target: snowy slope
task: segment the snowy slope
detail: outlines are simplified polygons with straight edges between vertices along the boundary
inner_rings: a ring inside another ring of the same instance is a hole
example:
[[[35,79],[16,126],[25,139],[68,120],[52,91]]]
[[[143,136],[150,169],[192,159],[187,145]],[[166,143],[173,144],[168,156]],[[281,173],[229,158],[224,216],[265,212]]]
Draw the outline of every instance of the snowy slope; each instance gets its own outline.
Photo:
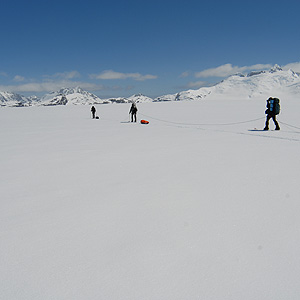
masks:
[[[281,131],[252,131],[264,126],[265,100],[254,99],[243,101],[218,99],[156,103],[138,103],[138,117],[149,120],[151,124],[127,123],[130,104],[96,106],[100,120],[91,119],[89,107],[76,105],[49,107],[35,107],[0,110],[0,133],[0,189],[1,193],[0,228],[0,299],[19,300],[61,299],[158,300],[166,299],[179,300],[207,299],[214,300],[265,300],[298,299],[300,294],[300,250],[299,153],[300,137],[299,100],[286,96],[281,98],[282,112],[279,117]]]

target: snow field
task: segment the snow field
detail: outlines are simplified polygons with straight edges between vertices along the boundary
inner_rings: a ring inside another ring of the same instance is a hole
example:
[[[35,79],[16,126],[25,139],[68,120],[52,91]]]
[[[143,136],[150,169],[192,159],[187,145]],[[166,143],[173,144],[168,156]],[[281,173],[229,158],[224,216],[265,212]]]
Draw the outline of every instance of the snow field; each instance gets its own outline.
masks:
[[[204,101],[138,104],[138,118],[150,120],[150,125],[128,123],[129,104],[96,105],[100,120],[91,120],[89,106],[7,108],[0,109],[1,137],[0,158],[1,162],[0,261],[0,299],[147,299],[151,300],[170,299],[247,299],[296,299],[300,293],[298,281],[300,273],[299,245],[299,154],[300,129],[281,124],[281,131],[251,131],[264,128],[265,99],[251,99],[243,101],[235,99],[212,99]],[[282,112],[278,119],[287,124],[300,127],[297,115],[299,105],[295,98],[281,100]]]

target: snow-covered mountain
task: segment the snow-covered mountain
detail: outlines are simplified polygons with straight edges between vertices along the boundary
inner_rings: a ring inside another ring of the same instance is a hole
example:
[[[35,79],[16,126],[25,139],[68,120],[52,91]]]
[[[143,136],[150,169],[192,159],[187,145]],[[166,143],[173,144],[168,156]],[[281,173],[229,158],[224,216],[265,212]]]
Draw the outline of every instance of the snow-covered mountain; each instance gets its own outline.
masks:
[[[300,91],[300,76],[290,69],[286,71],[282,70],[277,64],[272,69],[268,71],[256,72],[252,72],[245,76],[241,74],[232,76],[222,82],[214,87],[213,93],[220,94],[228,94],[243,95],[249,97],[249,98],[261,95],[276,93],[283,94],[298,94]]]
[[[1,92],[0,90],[0,106],[16,107],[29,106],[34,102],[37,100],[33,97],[28,98],[18,94],[10,92]]]
[[[127,98],[128,102],[142,103],[143,102],[153,102],[153,99],[142,94],[134,94],[136,95],[132,95],[132,96]]]
[[[40,100],[37,96],[26,97],[15,93],[7,92],[0,92],[0,106],[18,107],[23,106],[32,106],[39,105],[44,106],[67,105],[69,104],[84,105],[100,104],[105,103],[105,100],[100,99],[99,97],[89,92],[84,90],[79,87],[74,88],[64,88],[56,92],[54,92],[44,95]]]
[[[160,96],[154,99],[154,102],[171,101],[176,101],[176,98],[177,94],[169,94],[161,96]]]
[[[79,87],[75,87],[77,88],[64,88],[56,92],[54,92],[47,94],[40,99],[39,104],[44,106],[63,105],[73,104],[78,105],[84,105],[101,104],[105,101],[102,100],[97,96],[89,92],[84,90]]]
[[[285,94],[289,94],[293,95],[300,94],[300,76],[291,69],[286,71],[282,70],[277,64],[272,69],[268,71],[252,72],[246,75],[242,74],[236,74],[231,76],[217,84],[211,87],[204,87],[197,90],[186,90],[172,96],[175,101],[188,100],[195,100],[202,99],[210,95],[217,96],[228,96],[244,98],[251,98],[259,96],[265,96],[265,97]],[[172,99],[169,94],[165,96],[161,96],[159,101],[166,101],[166,99]]]
[[[238,97],[242,99],[257,97],[263,97],[287,95],[300,95],[300,76],[292,70],[282,70],[277,64],[273,68],[268,71],[254,71],[248,74],[235,74],[215,85],[210,87],[203,87],[199,89],[182,91],[178,93],[165,95],[153,99],[144,95],[140,94],[133,95],[129,97],[120,97],[105,99],[101,99],[95,95],[78,87],[74,88],[64,88],[58,91],[47,94],[40,99],[34,96],[29,98],[14,93],[6,92],[0,92],[0,106],[25,106],[42,105],[46,106],[75,104],[78,105],[86,105],[112,103],[127,103],[134,102],[138,103],[149,102],[196,100],[200,100],[207,97],[222,97],[227,96],[234,97]]]
[[[149,97],[142,94],[136,94],[129,97],[122,97],[112,98],[106,99],[106,103],[131,103],[133,102],[138,103],[151,102],[155,101],[153,99]]]

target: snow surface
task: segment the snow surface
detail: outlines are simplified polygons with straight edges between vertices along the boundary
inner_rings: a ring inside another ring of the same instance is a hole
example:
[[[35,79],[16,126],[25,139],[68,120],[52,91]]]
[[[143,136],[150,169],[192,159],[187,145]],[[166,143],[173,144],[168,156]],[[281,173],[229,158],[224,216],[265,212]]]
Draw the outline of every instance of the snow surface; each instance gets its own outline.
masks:
[[[211,100],[152,103],[139,104],[138,118],[150,120],[149,126],[128,122],[129,104],[95,105],[101,120],[92,120],[89,106],[72,106],[9,108],[0,108],[1,140],[0,156],[1,168],[0,186],[1,194],[0,227],[0,299],[39,299],[180,300],[208,299],[215,300],[291,300],[299,299],[300,257],[299,149],[300,141],[299,98],[281,98],[282,113],[278,116],[282,131],[252,131],[264,127],[265,98],[243,100],[210,98]],[[271,120],[270,129],[275,128]]]

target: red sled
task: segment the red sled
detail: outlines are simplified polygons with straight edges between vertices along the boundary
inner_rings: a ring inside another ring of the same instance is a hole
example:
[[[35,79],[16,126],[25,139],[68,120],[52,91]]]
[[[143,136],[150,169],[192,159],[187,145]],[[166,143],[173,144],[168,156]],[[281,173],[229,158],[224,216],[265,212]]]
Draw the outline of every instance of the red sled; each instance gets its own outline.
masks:
[[[149,124],[149,121],[143,120],[141,120],[141,124]]]

